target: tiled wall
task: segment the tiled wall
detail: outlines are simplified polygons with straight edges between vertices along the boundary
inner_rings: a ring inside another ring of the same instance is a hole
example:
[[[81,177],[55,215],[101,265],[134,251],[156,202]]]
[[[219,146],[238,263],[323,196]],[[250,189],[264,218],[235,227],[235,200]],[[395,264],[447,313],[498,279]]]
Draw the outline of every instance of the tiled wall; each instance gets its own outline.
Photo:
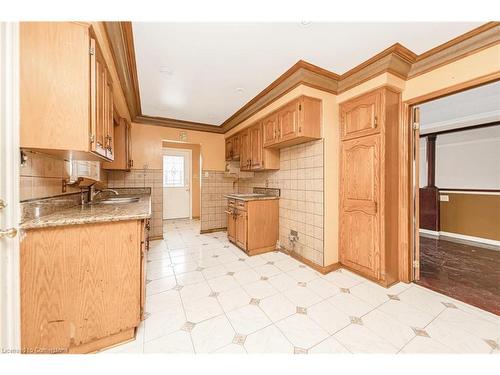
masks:
[[[214,229],[225,228],[227,225],[227,218],[224,212],[227,205],[227,201],[224,195],[235,192],[236,190],[236,184],[233,189],[233,179],[224,177],[224,172],[207,170],[202,171],[201,198],[201,230],[206,231]]]
[[[288,250],[292,250],[307,259],[323,267],[324,210],[323,206],[324,198],[324,159],[323,141],[319,140],[281,149],[280,154],[280,171],[256,172],[252,179],[241,179],[238,183],[238,193],[245,193],[252,192],[253,187],[281,188],[279,224],[280,244]],[[299,240],[293,247],[288,238],[291,230],[298,231]]]
[[[119,188],[128,187],[151,187],[152,210],[151,229],[150,236],[154,238],[158,238],[163,236],[163,215],[162,211],[163,205],[163,196],[162,169],[135,169],[129,172],[121,171],[108,171],[108,187],[111,188],[115,187]]]
[[[63,159],[41,153],[37,153],[29,151],[25,151],[27,158],[26,163],[20,167],[20,200],[24,201],[32,199],[46,198],[64,194],[80,193],[79,187],[67,187],[66,192],[62,191],[62,183],[63,179],[69,179],[70,167],[70,162]],[[100,176],[105,178],[105,173]]]

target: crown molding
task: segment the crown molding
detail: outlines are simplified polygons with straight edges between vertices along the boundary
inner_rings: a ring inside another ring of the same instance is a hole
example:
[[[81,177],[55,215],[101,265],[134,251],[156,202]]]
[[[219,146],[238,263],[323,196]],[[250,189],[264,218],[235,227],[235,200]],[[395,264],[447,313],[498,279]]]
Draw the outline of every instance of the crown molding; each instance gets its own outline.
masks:
[[[222,134],[224,132],[221,126],[206,124],[169,118],[141,115],[137,115],[132,122],[142,124],[153,125],[166,127],[183,129],[197,131],[216,133]]]
[[[274,81],[225,121],[220,125],[225,133],[263,108],[287,93],[299,85],[305,85],[335,94],[337,93],[339,75],[336,74],[302,60],[300,60]]]
[[[131,22],[103,22],[104,26],[110,45],[113,58],[119,78],[120,83],[129,111],[131,119],[141,114],[141,106],[135,54],[134,40]]]
[[[489,22],[481,26],[425,52],[419,55],[416,60],[412,65],[411,69],[408,75],[408,79],[413,78],[419,75],[424,74],[432,70],[482,50],[496,44],[500,43],[500,22]]]
[[[141,110],[132,26],[131,22],[104,22],[120,81],[132,119],[137,123],[224,134],[271,103],[300,85],[304,85],[334,94],[338,94],[348,90],[383,73],[390,73],[402,79],[407,80],[494,45],[500,43],[500,22],[489,22],[458,37],[418,55],[399,43],[393,45],[341,75],[335,73],[302,60],[300,60],[232,115],[220,125],[214,125],[160,117],[142,115]]]

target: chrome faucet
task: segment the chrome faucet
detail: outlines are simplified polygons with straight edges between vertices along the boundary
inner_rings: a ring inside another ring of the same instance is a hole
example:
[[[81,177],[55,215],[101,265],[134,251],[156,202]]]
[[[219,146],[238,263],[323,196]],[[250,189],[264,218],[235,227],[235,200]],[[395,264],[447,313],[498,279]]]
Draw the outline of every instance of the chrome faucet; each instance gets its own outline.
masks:
[[[99,190],[95,189],[94,185],[90,185],[88,189],[88,203],[94,203],[96,196],[98,196],[100,193],[109,191],[110,192],[114,193],[115,195],[119,195],[119,194],[116,190],[110,189],[105,189]]]

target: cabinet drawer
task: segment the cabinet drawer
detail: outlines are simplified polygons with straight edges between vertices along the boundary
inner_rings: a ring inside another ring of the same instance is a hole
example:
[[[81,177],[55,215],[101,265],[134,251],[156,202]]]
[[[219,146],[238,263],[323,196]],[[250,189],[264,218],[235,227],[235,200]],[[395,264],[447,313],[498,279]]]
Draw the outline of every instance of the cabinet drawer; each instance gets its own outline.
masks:
[[[245,201],[237,200],[235,206],[235,207],[239,209],[237,210],[241,210],[246,211],[247,209],[247,205]]]

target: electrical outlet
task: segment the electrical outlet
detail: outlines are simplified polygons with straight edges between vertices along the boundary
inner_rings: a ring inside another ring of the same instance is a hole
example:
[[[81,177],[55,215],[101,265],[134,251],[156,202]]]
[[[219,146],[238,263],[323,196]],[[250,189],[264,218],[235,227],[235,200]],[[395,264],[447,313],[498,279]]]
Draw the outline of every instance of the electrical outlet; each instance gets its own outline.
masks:
[[[449,200],[449,196],[447,195],[440,195],[440,201],[444,202],[448,202]]]
[[[298,237],[298,232],[295,230],[290,230],[290,235],[297,237]]]

